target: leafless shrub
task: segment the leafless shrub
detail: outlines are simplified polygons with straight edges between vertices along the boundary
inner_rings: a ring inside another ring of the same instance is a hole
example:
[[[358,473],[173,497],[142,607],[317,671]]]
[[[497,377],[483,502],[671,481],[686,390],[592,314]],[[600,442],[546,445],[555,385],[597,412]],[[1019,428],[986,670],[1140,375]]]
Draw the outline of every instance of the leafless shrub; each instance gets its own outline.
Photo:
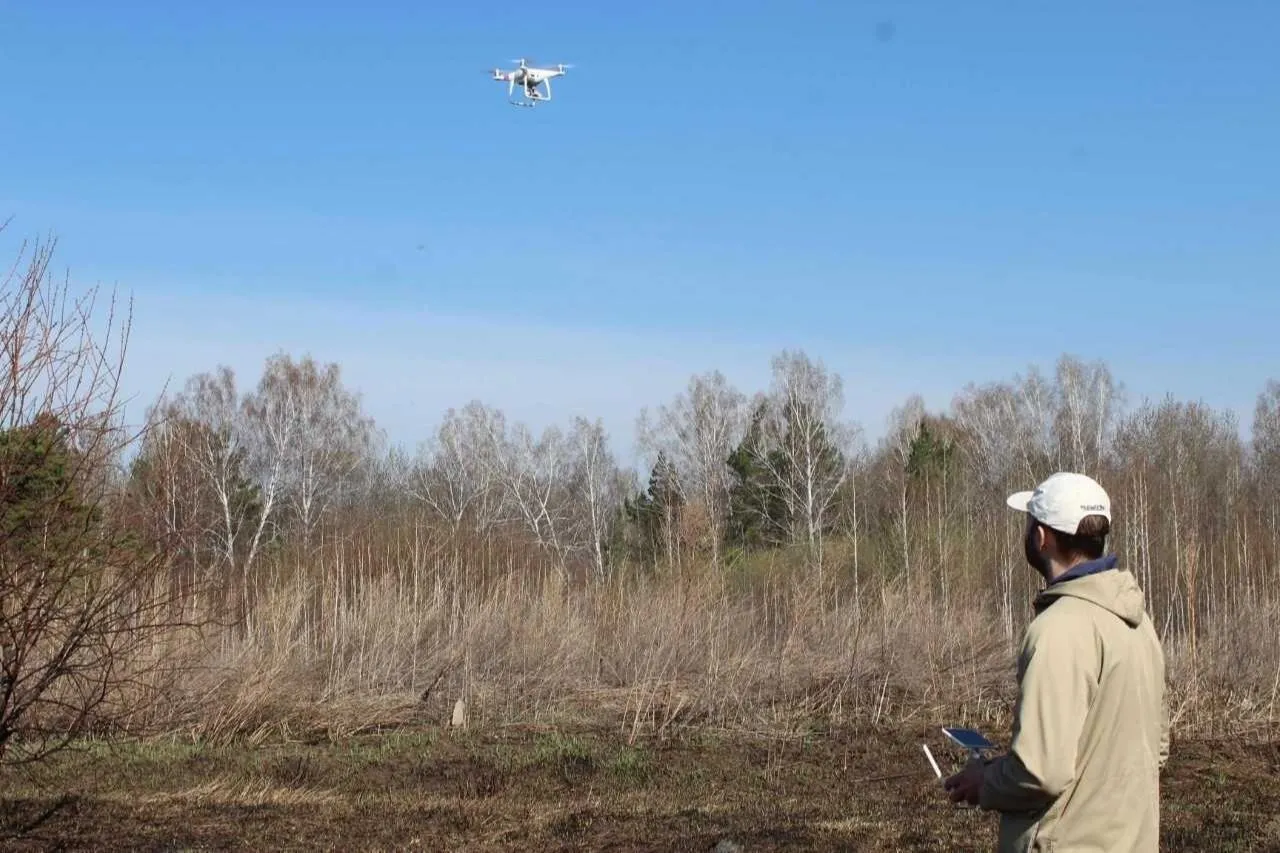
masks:
[[[143,693],[163,670],[156,639],[178,621],[164,576],[168,552],[164,536],[144,545],[129,526],[120,502],[119,457],[137,435],[124,426],[118,386],[130,324],[111,299],[103,329],[96,328],[96,289],[76,299],[49,274],[53,242],[23,245],[16,264],[0,282],[0,567],[0,760],[9,763],[33,762],[62,747],[84,730],[124,727],[145,704]]]

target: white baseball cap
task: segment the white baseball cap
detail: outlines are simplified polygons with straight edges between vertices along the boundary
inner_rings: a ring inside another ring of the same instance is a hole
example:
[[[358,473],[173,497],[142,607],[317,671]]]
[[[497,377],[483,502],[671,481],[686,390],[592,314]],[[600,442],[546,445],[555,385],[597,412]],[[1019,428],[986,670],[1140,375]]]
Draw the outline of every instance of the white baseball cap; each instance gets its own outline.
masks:
[[[1032,491],[1022,491],[1009,496],[1007,503],[1012,508],[1029,513],[1040,522],[1054,529],[1073,535],[1077,532],[1080,521],[1089,515],[1101,515],[1111,520],[1111,502],[1108,494],[1095,480],[1083,474],[1066,472],[1059,472],[1049,477]]]

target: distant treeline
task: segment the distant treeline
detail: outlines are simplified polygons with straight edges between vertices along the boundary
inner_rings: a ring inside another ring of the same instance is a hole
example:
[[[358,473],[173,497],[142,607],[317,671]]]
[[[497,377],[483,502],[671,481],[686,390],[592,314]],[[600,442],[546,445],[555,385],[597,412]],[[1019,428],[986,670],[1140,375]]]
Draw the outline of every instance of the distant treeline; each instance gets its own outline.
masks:
[[[647,459],[641,471],[619,465],[601,421],[578,418],[537,433],[477,400],[449,412],[420,448],[391,447],[334,365],[278,353],[249,388],[225,367],[197,375],[153,406],[138,436],[124,428],[118,396],[123,340],[96,341],[91,307],[50,284],[44,250],[5,282],[0,427],[0,675],[19,688],[0,709],[0,731],[37,719],[42,732],[98,720],[178,726],[207,734],[253,731],[321,717],[359,727],[378,717],[368,702],[419,709],[466,696],[474,714],[508,718],[569,706],[624,719],[637,731],[699,721],[770,726],[798,715],[891,717],[940,708],[971,718],[1007,707],[1011,655],[1039,582],[1022,557],[1023,522],[1004,500],[1058,470],[1085,471],[1114,496],[1113,548],[1141,582],[1169,654],[1176,724],[1237,726],[1280,720],[1280,594],[1280,382],[1262,387],[1247,439],[1230,413],[1172,398],[1124,406],[1122,388],[1105,364],[1064,355],[1050,369],[959,390],[947,411],[929,411],[918,396],[904,400],[875,444],[843,416],[846,390],[840,377],[801,351],[776,354],[769,388],[738,390],[718,371],[696,375],[664,405],[638,413],[635,440]],[[144,686],[164,699],[146,704],[135,698]]]

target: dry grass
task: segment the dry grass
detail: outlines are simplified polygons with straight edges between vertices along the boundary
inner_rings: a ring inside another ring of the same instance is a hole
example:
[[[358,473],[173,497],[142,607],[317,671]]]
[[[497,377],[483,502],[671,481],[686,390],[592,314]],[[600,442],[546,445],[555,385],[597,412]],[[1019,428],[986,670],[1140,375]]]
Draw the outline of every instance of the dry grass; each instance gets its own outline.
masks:
[[[931,738],[945,768],[960,764],[938,740],[938,725],[967,721],[1007,743],[1013,654],[991,597],[864,576],[859,601],[834,571],[822,587],[805,567],[778,561],[567,587],[550,571],[477,572],[475,566],[395,561],[316,565],[313,571],[275,574],[259,587],[249,624],[174,638],[166,702],[150,707],[151,742],[104,741],[8,782],[0,803],[0,833],[14,849],[55,847],[325,849],[707,849],[730,839],[747,850],[812,849],[989,850],[994,831],[993,816],[949,807],[918,747]],[[1168,644],[1177,730],[1164,800],[1164,838],[1171,850],[1257,850],[1277,840],[1277,748],[1197,741],[1204,733],[1235,731],[1275,739],[1275,609],[1262,602],[1228,626],[1205,622],[1196,645],[1175,637]],[[446,725],[459,697],[468,703],[470,726],[459,732]]]
[[[931,721],[926,725],[768,737],[699,731],[629,744],[623,735],[499,730],[461,733],[403,732],[377,734],[317,744],[90,743],[82,753],[60,756],[44,768],[39,781],[11,777],[0,795],[0,841],[6,849],[505,850],[710,850],[727,841],[743,851],[822,850],[981,851],[993,848],[995,815],[951,807],[920,752],[919,740],[932,738],[943,766],[958,766],[963,757],[946,749]],[[1163,849],[1220,852],[1272,849],[1280,837],[1275,815],[1280,807],[1280,752],[1228,743],[1177,743],[1163,779]]]
[[[260,589],[247,627],[214,632],[185,650],[182,686],[148,721],[155,730],[178,731],[197,739],[338,738],[398,725],[447,725],[457,699],[465,700],[471,726],[574,724],[625,732],[630,739],[692,727],[774,733],[850,723],[902,725],[941,716],[994,727],[1005,724],[1013,695],[1013,645],[1005,639],[991,597],[907,587],[901,581],[863,579],[861,601],[830,571],[822,587],[815,572],[779,560],[752,568],[651,576],[599,585],[564,586],[551,571],[476,572],[474,565],[398,563],[318,566],[315,572],[282,573]],[[1204,625],[1196,648],[1176,637],[1167,641],[1175,722],[1181,731],[1215,735],[1262,730],[1280,720],[1280,639],[1272,627],[1280,609],[1261,602],[1229,625]]]
[[[759,729],[786,727],[801,719],[903,721],[934,707],[962,709],[976,717],[994,713],[1006,691],[1008,647],[985,638],[987,624],[979,609],[959,609],[939,625],[933,603],[887,587],[874,605],[857,607],[834,590],[816,589],[803,575],[774,582],[754,596],[729,591],[709,573],[686,579],[566,590],[550,582],[535,588],[513,579],[497,583],[487,596],[456,596],[442,589],[416,599],[390,576],[371,581],[345,600],[323,600],[326,619],[311,622],[297,605],[298,590],[285,585],[264,597],[251,633],[227,645],[207,677],[214,678],[199,706],[213,710],[201,724],[201,734],[244,732],[277,719],[306,726],[321,708],[331,728],[357,731],[350,712],[370,714],[367,725],[391,722],[415,709],[437,720],[446,720],[455,699],[464,698],[475,722],[519,722],[578,715],[624,725],[635,735],[691,724]]]
[[[1211,620],[1203,625],[1196,643],[1179,636],[1165,642],[1170,681],[1170,696],[1175,725],[1208,738],[1271,733],[1280,722],[1280,633],[1276,629],[1280,616],[1280,602],[1262,600],[1228,618]]]
[[[342,797],[332,790],[289,786],[262,779],[243,781],[230,776],[221,776],[203,782],[191,788],[172,791],[153,791],[140,796],[119,791],[109,793],[104,797],[109,800],[112,795],[148,805],[175,805],[195,807],[260,806],[331,806],[342,801]]]

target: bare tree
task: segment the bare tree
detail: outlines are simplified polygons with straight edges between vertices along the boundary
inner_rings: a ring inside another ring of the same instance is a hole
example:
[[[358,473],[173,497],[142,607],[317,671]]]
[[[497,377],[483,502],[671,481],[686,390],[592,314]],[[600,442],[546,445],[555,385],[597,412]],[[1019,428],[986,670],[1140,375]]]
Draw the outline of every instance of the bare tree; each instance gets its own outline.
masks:
[[[118,470],[124,450],[147,430],[144,425],[133,431],[125,427],[119,381],[130,327],[128,314],[117,316],[114,295],[106,311],[105,330],[98,330],[97,289],[75,300],[47,274],[54,246],[37,243],[28,259],[25,243],[13,268],[0,281],[0,597],[0,761],[36,761],[70,742],[90,725],[124,724],[130,713],[143,706],[141,691],[157,637],[170,627],[170,600],[163,579],[168,547],[164,539],[142,548],[124,523]]]
[[[888,429],[885,438],[885,444],[891,455],[892,465],[887,468],[888,485],[892,490],[896,500],[896,521],[901,562],[905,576],[911,578],[911,545],[912,529],[909,495],[909,462],[926,413],[923,397],[914,393],[903,405],[894,409],[890,416]]]
[[[1026,579],[1030,575],[1009,570],[1021,560],[1020,525],[1004,510],[1003,499],[1011,491],[1028,488],[1060,468],[1100,466],[1105,458],[1117,411],[1119,388],[1103,364],[1086,365],[1067,356],[1059,360],[1055,383],[1049,381],[1035,368],[1008,381],[966,386],[953,402],[952,411],[958,430],[958,446],[973,483],[968,487],[981,509],[974,512],[966,530],[1005,530],[1005,534],[980,546],[991,551],[989,560],[1001,567],[994,572],[1006,637],[1011,643],[1016,633],[1019,609],[1014,606],[1015,578]]]
[[[1116,437],[1117,453],[1127,472],[1116,495],[1132,508],[1126,515],[1128,524],[1141,525],[1137,558],[1156,613],[1167,628],[1183,635],[1194,631],[1198,604],[1206,585],[1212,590],[1225,577],[1227,544],[1236,537],[1236,521],[1241,503],[1240,474],[1244,450],[1233,414],[1217,412],[1201,403],[1184,403],[1168,397],[1157,404],[1146,403],[1121,422]],[[1265,591],[1247,567],[1231,586],[1218,586],[1217,595],[1234,605],[1242,605]]]
[[[957,422],[961,424],[967,438],[963,448],[970,470],[980,477],[983,484],[995,490],[1001,490],[1018,475],[1015,418],[1011,417],[1016,408],[1013,389],[1007,385],[993,385],[982,387],[969,385],[953,400],[952,411]]]
[[[184,485],[195,495],[207,495],[214,508],[202,532],[209,539],[227,571],[232,573],[249,572],[252,554],[241,565],[240,558],[245,532],[261,526],[267,520],[259,516],[265,511],[245,494],[250,485],[247,479],[248,449],[241,405],[233,373],[228,367],[219,367],[216,371],[191,377],[183,389],[162,411],[163,428],[174,444],[174,451],[184,455],[199,476]]]
[[[537,439],[525,424],[517,424],[502,449],[501,460],[502,479],[513,519],[533,535],[536,544],[550,551],[556,558],[562,577],[567,580],[567,557],[572,548],[572,541],[566,535],[571,516],[568,492],[568,484],[573,464],[573,451],[561,429],[555,426],[547,427]]]
[[[535,543],[553,554],[563,575],[568,570],[567,558],[578,552],[588,553],[597,576],[603,577],[607,570],[605,549],[622,504],[621,473],[614,462],[601,422],[575,418],[570,434],[553,425],[537,436],[523,423],[508,427],[503,414],[474,400],[461,411],[449,410],[433,440],[421,448],[410,481],[411,495],[457,531],[468,521],[477,533],[487,533],[503,527],[515,527],[531,535]]]
[[[986,485],[1001,491],[1014,482],[1025,483],[1034,478],[1037,468],[1029,451],[1034,429],[1025,409],[1019,404],[1019,392],[1015,384],[999,383],[981,387],[969,386],[953,401],[953,413],[968,437],[965,450],[969,463]]]
[[[255,426],[267,458],[268,482],[280,486],[279,493],[289,512],[289,520],[300,530],[303,547],[311,546],[316,529],[332,507],[348,497],[354,488],[356,474],[369,462],[376,443],[373,421],[362,414],[359,397],[342,386],[339,367],[331,363],[322,368],[308,355],[297,361],[282,353],[269,358],[256,391],[245,402],[245,411]]]
[[[507,428],[503,414],[474,400],[461,410],[449,409],[432,441],[421,448],[410,479],[409,492],[457,532],[467,523],[475,533],[491,533],[503,517],[505,496],[502,480]]]
[[[157,421],[141,444],[140,449],[131,466],[131,497],[136,514],[135,524],[141,529],[147,530],[149,539],[180,541],[191,568],[195,569],[199,562],[200,538],[199,529],[208,525],[208,520],[200,518],[204,503],[199,493],[199,478],[191,466],[185,447],[187,442],[181,433],[188,424],[178,421]]]
[[[242,439],[246,449],[245,469],[259,491],[259,500],[248,532],[247,550],[240,564],[241,619],[248,616],[251,578],[251,569],[262,547],[274,537],[279,527],[280,506],[286,486],[289,458],[301,428],[295,402],[289,395],[264,393],[261,387],[258,393],[241,401]]]
[[[175,576],[174,584],[191,586],[194,596],[196,581],[223,581],[217,588],[235,593],[236,587],[224,581],[238,577],[237,548],[240,528],[246,523],[252,504],[251,486],[242,476],[238,483],[230,476],[219,479],[216,462],[225,443],[216,441],[209,426],[180,413],[180,405],[172,402],[164,406],[153,407],[149,415],[153,422],[130,467],[128,490],[135,517],[133,524],[152,542],[170,542],[174,549],[172,571],[186,575],[186,580]]]
[[[851,442],[845,459],[846,475],[836,500],[836,518],[837,532],[848,541],[852,548],[851,565],[855,601],[861,601],[861,574],[860,549],[865,525],[863,505],[865,499],[862,494],[864,480],[871,463],[870,451],[860,429],[855,439]]]
[[[580,417],[574,419],[569,441],[574,450],[576,474],[574,480],[583,539],[588,550],[597,579],[602,581],[608,573],[605,549],[618,520],[623,497],[623,477],[608,446],[607,434],[600,420],[590,421]]]
[[[637,424],[638,446],[654,455],[662,451],[675,467],[688,497],[699,497],[707,516],[712,565],[720,566],[731,479],[727,460],[745,431],[747,412],[745,395],[730,385],[722,373],[715,371],[692,377],[686,390],[671,403],[660,407],[654,419],[646,409],[642,411]]]
[[[1105,451],[1111,438],[1120,404],[1121,388],[1105,364],[1099,361],[1089,364],[1065,354],[1059,360],[1056,373],[1056,389],[1057,404],[1053,425],[1057,445],[1058,467],[1096,475],[1102,467]]]
[[[764,470],[786,505],[793,541],[803,541],[821,569],[824,535],[832,523],[836,500],[849,472],[843,457],[855,434],[855,427],[842,421],[843,397],[842,379],[802,352],[783,351],[772,360],[773,384],[766,401],[763,429],[765,440],[753,446],[756,464]]]
[[[1280,565],[1280,381],[1269,380],[1257,400],[1253,419],[1251,447],[1256,495],[1264,522],[1263,527],[1267,532],[1268,557],[1273,570]]]

